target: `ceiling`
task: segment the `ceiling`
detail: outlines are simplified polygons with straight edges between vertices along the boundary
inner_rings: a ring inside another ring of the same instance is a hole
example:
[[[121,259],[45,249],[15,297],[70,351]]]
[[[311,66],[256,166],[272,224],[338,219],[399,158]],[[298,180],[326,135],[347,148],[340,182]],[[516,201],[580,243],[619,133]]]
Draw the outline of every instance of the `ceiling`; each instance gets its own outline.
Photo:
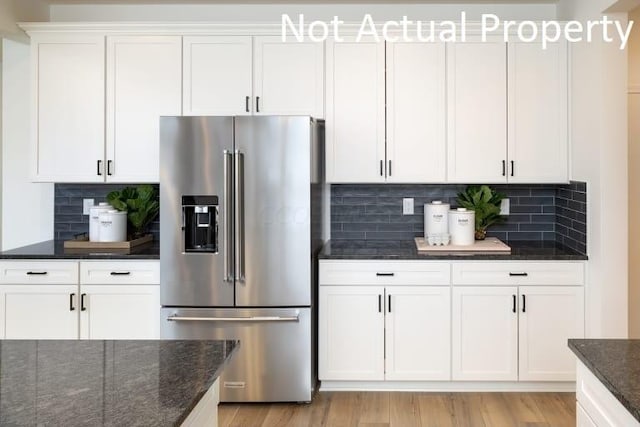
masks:
[[[40,0],[45,3],[52,4],[140,4],[275,4],[324,4],[328,3],[335,4],[373,4],[377,3],[382,4],[395,3],[391,0],[288,0],[241,0],[237,1],[229,0]],[[499,3],[504,4],[555,4],[558,0],[403,0],[396,3],[427,4],[495,4]]]

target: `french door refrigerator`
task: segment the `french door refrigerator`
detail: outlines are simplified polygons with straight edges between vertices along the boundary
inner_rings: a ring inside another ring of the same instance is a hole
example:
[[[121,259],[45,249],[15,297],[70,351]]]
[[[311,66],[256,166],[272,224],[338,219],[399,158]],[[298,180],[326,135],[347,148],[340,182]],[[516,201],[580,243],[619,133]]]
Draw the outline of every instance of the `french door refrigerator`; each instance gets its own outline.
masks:
[[[315,329],[315,293],[317,281],[317,265],[315,257],[322,244],[323,122],[302,116],[238,116],[234,117],[162,117],[160,121],[160,178],[161,335],[168,339],[240,339],[240,347],[221,375],[221,400],[229,402],[310,401],[316,384]]]

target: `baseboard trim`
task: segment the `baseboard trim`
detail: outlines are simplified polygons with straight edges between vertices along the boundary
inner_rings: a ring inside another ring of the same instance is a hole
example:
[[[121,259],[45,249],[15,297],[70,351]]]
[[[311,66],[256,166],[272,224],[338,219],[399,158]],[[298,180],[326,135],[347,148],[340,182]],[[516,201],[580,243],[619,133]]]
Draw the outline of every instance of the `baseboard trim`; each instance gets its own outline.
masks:
[[[439,382],[407,381],[322,381],[319,392],[340,391],[395,391],[418,392],[575,392],[576,382],[475,382]]]

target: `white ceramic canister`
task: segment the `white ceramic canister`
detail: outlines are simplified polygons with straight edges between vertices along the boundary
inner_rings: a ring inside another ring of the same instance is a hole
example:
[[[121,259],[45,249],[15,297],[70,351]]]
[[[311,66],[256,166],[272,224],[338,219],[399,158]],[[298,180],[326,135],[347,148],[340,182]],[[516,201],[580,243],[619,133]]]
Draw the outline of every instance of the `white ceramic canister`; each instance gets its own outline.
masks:
[[[115,209],[107,202],[102,202],[97,205],[90,207],[89,211],[90,215],[89,226],[89,240],[95,242],[99,241],[99,217],[100,213]]]
[[[460,246],[473,245],[475,241],[475,212],[464,208],[457,208],[459,209],[449,211],[449,229],[451,236],[451,244]]]
[[[424,205],[424,224],[425,238],[436,235],[441,236],[449,233],[448,222],[448,214],[450,209],[450,205],[441,201],[433,201],[430,203]]]
[[[114,210],[110,210],[99,214],[99,242],[119,242],[126,241],[127,235],[126,236],[127,228],[127,212]]]

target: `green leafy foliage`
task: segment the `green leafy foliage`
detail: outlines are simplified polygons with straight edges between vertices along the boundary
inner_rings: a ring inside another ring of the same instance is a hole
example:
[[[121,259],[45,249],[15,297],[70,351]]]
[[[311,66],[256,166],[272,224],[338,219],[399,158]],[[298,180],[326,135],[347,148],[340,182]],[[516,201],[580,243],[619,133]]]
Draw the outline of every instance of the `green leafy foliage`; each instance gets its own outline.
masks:
[[[128,220],[133,237],[138,237],[146,232],[148,225],[157,217],[159,210],[159,204],[157,192],[153,186],[149,185],[143,185],[136,187],[126,187],[120,190],[110,192],[107,196],[107,201],[116,209],[120,211],[126,211]]]
[[[490,226],[504,221],[505,217],[500,215],[500,208],[501,200],[505,198],[504,194],[493,191],[488,185],[471,185],[466,188],[465,191],[458,193],[457,201],[460,207],[475,211],[475,227],[476,231],[485,231]]]

